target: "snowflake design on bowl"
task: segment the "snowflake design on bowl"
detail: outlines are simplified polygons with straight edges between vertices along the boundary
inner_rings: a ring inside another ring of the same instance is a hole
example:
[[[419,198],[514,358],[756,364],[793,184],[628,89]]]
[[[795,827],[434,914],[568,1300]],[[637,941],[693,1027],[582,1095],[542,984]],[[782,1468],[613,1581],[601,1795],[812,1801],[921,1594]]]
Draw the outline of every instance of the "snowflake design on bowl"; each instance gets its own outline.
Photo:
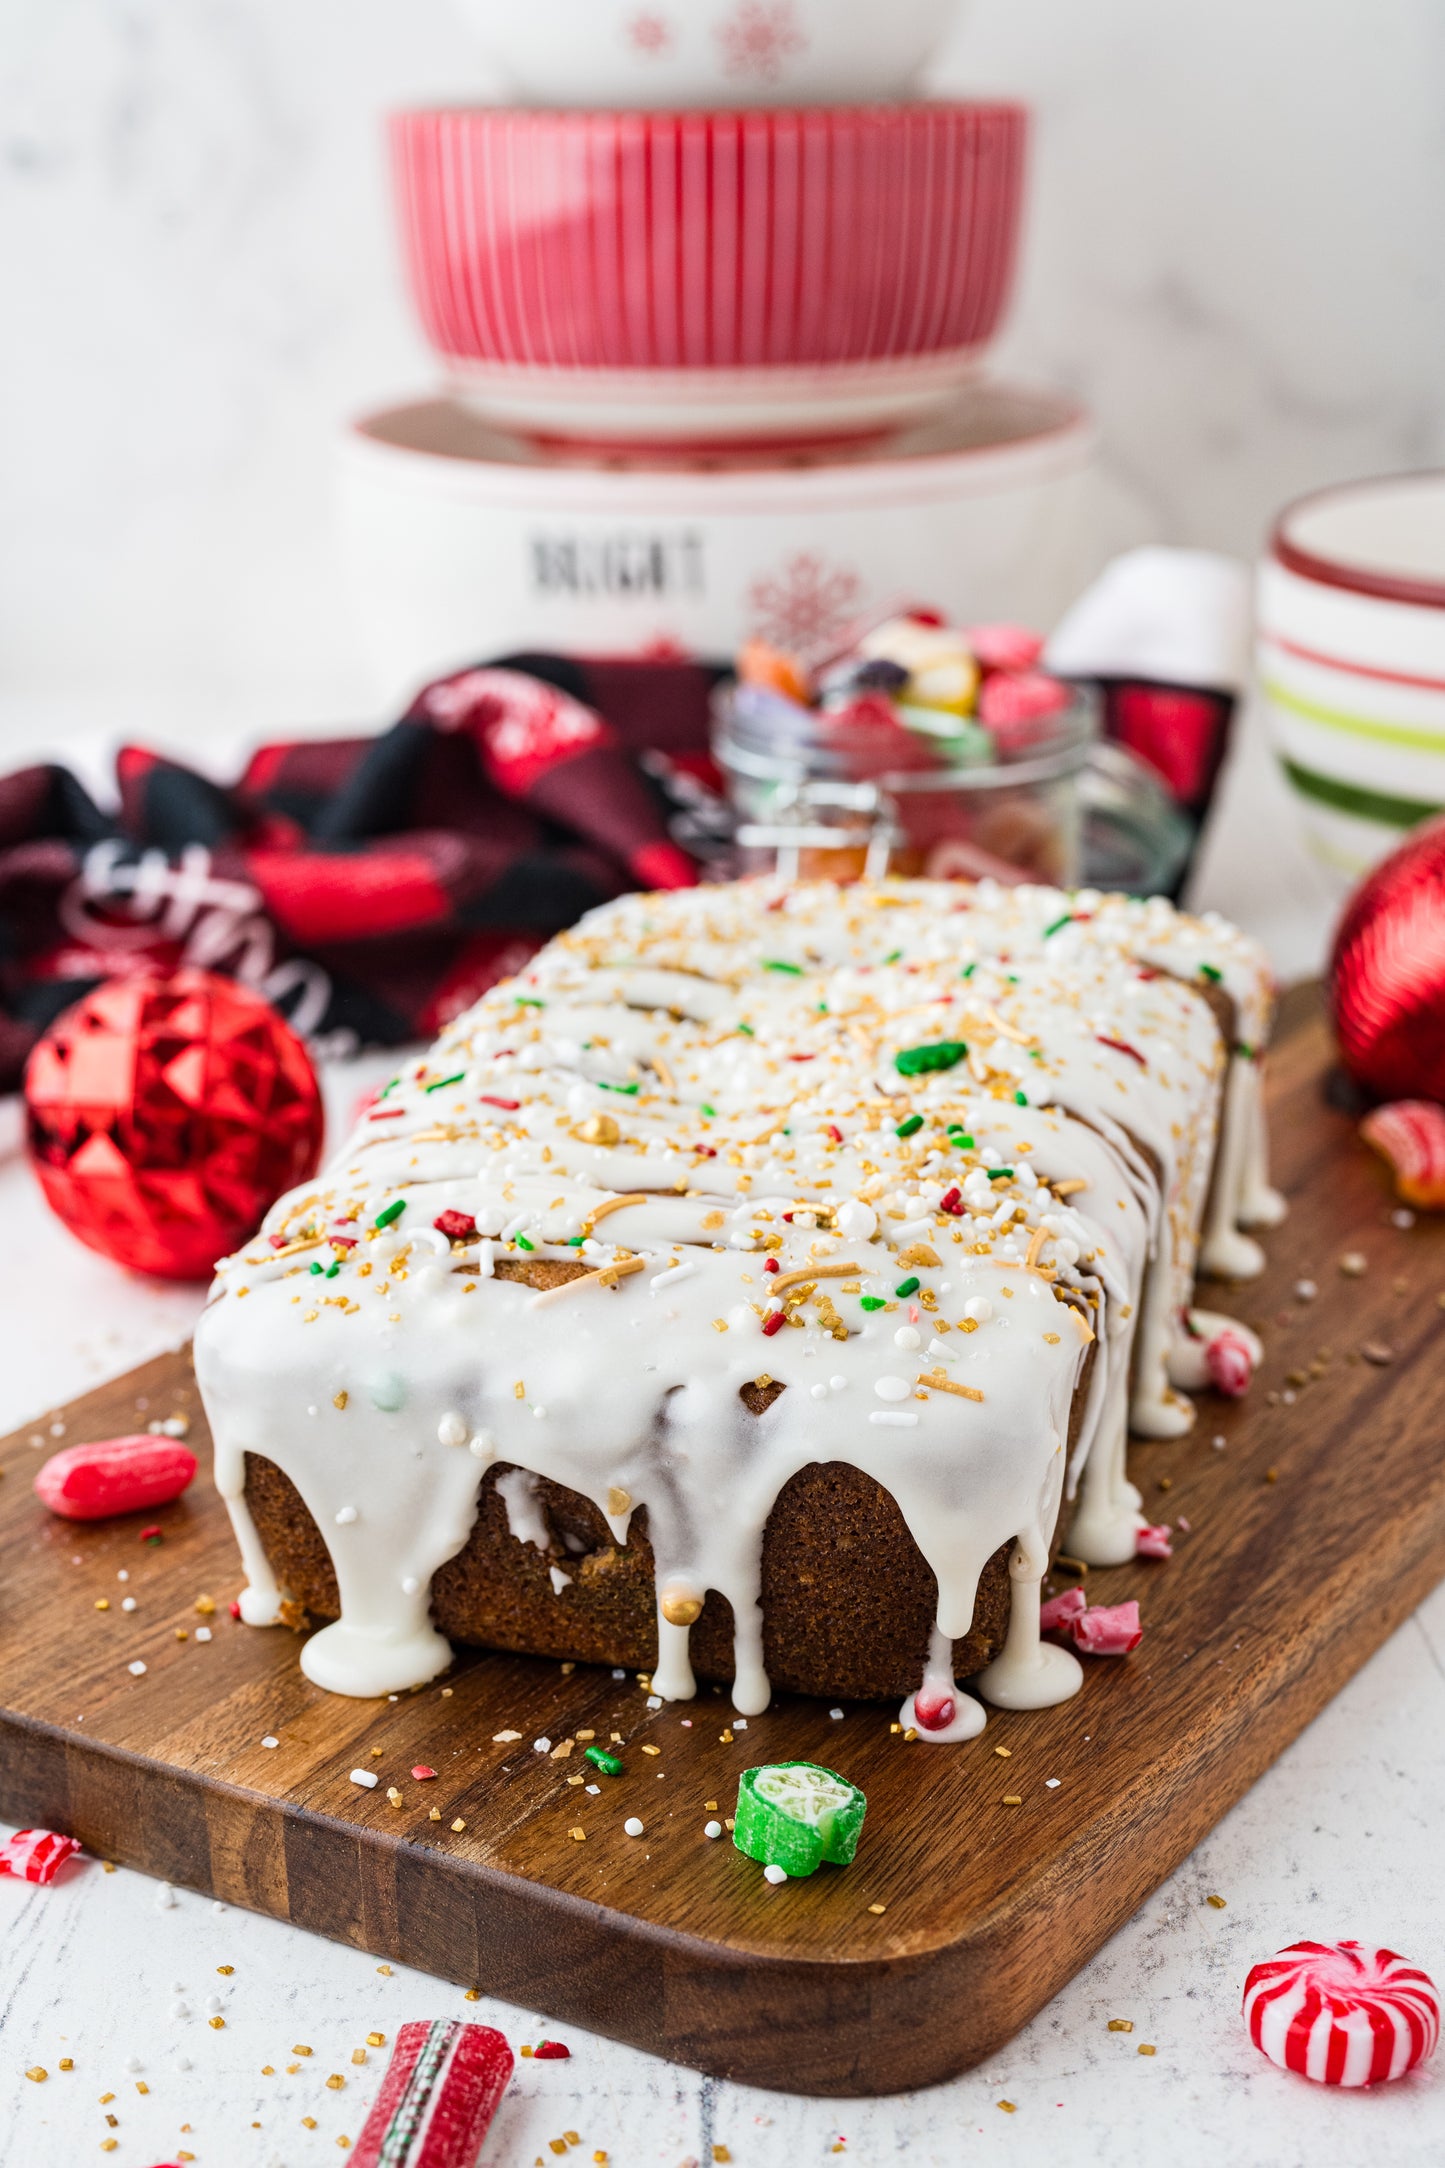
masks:
[[[857,574],[843,566],[830,566],[824,558],[811,552],[798,552],[778,573],[761,576],[748,590],[753,635],[771,645],[791,650],[805,649],[842,633],[856,614],[863,586]]]
[[[808,41],[795,17],[792,0],[741,0],[737,8],[717,25],[715,34],[722,49],[724,68],[729,75],[773,82],[781,76],[787,59],[807,51]]]
[[[638,53],[650,57],[659,56],[670,49],[673,39],[672,30],[666,18],[652,11],[642,11],[632,17],[625,27],[626,42]]]

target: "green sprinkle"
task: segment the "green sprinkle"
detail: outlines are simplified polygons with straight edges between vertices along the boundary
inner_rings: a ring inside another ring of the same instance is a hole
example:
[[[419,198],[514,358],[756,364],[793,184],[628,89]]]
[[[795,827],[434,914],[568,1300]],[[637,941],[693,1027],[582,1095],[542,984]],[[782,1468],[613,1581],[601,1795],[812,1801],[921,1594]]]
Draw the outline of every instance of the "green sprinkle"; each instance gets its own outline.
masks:
[[[519,996],[514,997],[517,1005],[534,1007],[539,1009],[545,1007],[545,1001],[536,997]]]
[[[399,1198],[384,1207],[377,1215],[374,1221],[374,1227],[379,1230],[384,1229],[399,1220],[406,1208],[406,1200]]]
[[[535,1247],[533,1243],[525,1234],[519,1233],[515,1239],[518,1248],[528,1251],[533,1251]]]
[[[1241,1042],[1236,1045],[1235,1052],[1240,1058],[1252,1061],[1255,1057],[1255,1050],[1249,1043]]]
[[[961,1129],[948,1132],[950,1141],[956,1148],[963,1150],[970,1150],[975,1148],[975,1138]]]
[[[1073,922],[1073,913],[1065,913],[1054,921],[1044,929],[1043,938],[1047,939]]]
[[[640,1087],[638,1083],[617,1084],[598,1080],[599,1087],[613,1093],[626,1096],[637,1096]]]
[[[313,1261],[310,1266],[309,1270],[312,1275],[321,1275],[323,1268],[320,1262]]]
[[[866,1295],[861,1298],[861,1307],[866,1311],[876,1311],[886,1306],[885,1298],[870,1295]]]
[[[751,1037],[755,1035],[752,1026],[746,1022],[740,1021],[736,1027],[737,1031],[747,1036]]]
[[[905,1120],[896,1126],[895,1133],[898,1138],[905,1140],[918,1132],[923,1127],[923,1116],[916,1113],[905,1118]]]
[[[778,959],[764,959],[763,969],[777,973],[800,977],[804,975],[802,968],[791,962]]]
[[[456,1073],[427,1084],[424,1089],[428,1093],[432,1093],[456,1084],[462,1083],[465,1079],[465,1071]]]
[[[885,958],[885,965],[891,965],[895,964],[901,960],[903,953],[902,949],[896,949]]]
[[[1015,986],[1019,984],[1019,977],[1015,974],[1010,973],[1006,975],[1007,983]]]
[[[1200,963],[1199,968],[1200,974],[1212,983],[1222,982],[1223,974],[1220,968],[1208,963]]]
[[[1026,1092],[1021,1088],[1015,1090],[1014,1099],[1015,1103],[1022,1107],[1027,1107],[1029,1103]]]
[[[816,1012],[824,1016],[830,1013],[826,1002],[817,1003]]]
[[[400,1077],[393,1077],[383,1088],[378,1095],[378,1100],[384,1100],[398,1087],[401,1081]]]
[[[584,1750],[584,1757],[603,1773],[613,1777],[621,1775],[624,1771],[624,1765],[620,1758],[595,1745],[589,1745]]]
[[[340,1270],[340,1260],[334,1260],[324,1273],[325,1278],[331,1279],[337,1276]]]
[[[985,1170],[989,1180],[994,1181],[1013,1178],[1015,1170],[1011,1167],[1001,1167]]]
[[[703,1116],[710,1119],[716,1119],[716,1111],[714,1107],[707,1103],[702,1103],[700,1111]]]
[[[960,977],[964,980],[970,979],[974,974],[977,968],[976,962],[970,962],[961,972]]]
[[[908,1276],[895,1289],[895,1295],[900,1298],[906,1298],[911,1296],[919,1290],[921,1283],[917,1276]]]
[[[572,1238],[567,1238],[566,1246],[581,1247],[585,1243],[586,1237],[580,1235]]]
[[[895,1057],[895,1066],[901,1075],[910,1076],[950,1070],[966,1057],[968,1050],[966,1042],[945,1041],[911,1047],[900,1051]]]

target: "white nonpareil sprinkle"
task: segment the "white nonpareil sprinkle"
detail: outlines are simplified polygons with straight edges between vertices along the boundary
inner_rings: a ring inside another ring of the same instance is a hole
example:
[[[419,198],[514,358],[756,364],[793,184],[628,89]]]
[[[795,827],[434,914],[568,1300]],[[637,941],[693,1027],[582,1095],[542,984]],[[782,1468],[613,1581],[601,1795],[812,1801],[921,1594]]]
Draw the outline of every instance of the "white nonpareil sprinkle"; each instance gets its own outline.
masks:
[[[356,1523],[359,1517],[357,1508],[348,1505],[341,1508],[336,1512],[334,1518],[336,1526],[348,1526]]]
[[[418,1592],[420,1584],[416,1576],[408,1575],[403,1578],[400,1584],[403,1594],[410,1596]]]
[[[906,1325],[896,1330],[893,1336],[894,1345],[900,1349],[909,1352],[917,1351],[922,1345],[922,1336],[914,1326]]]
[[[493,1433],[484,1429],[479,1431],[471,1438],[469,1450],[475,1458],[489,1461],[496,1457],[497,1442]]]
[[[841,1375],[834,1375],[828,1380],[830,1390],[834,1392],[841,1392],[847,1389],[848,1383],[847,1378]]]
[[[829,1716],[833,1721],[843,1720],[845,1716],[844,1708],[835,1706],[828,1711]]]
[[[787,1871],[779,1865],[769,1864],[764,1869],[764,1878],[770,1885],[777,1886],[786,1882],[788,1878]]]
[[[893,1410],[876,1410],[869,1413],[870,1424],[881,1427],[916,1427],[919,1419],[916,1413]]]
[[[631,1837],[641,1837],[644,1833],[644,1824],[640,1818],[634,1816],[628,1818],[623,1824],[625,1833]]]
[[[548,1736],[544,1735],[533,1740],[533,1748],[536,1753],[541,1754],[550,1753],[553,1741]]]
[[[913,1389],[911,1381],[905,1378],[893,1375],[885,1375],[875,1381],[874,1390],[877,1397],[886,1401],[902,1401],[909,1397]]]
[[[1317,1283],[1310,1279],[1301,1279],[1294,1284],[1293,1292],[1296,1299],[1303,1302],[1309,1302],[1316,1299],[1319,1291]]]
[[[350,1773],[350,1781],[354,1784],[367,1789],[375,1788],[379,1781],[377,1772],[363,1768],[354,1768]]]
[[[177,1901],[175,1890],[170,1884],[163,1882],[157,1891],[155,1901],[157,1909],[164,1910],[174,1908]]]
[[[124,1612],[133,1612],[138,1608],[137,1599],[128,1595],[122,1600],[121,1607]]]
[[[697,1271],[696,1263],[685,1261],[673,1266],[650,1278],[649,1284],[651,1288],[658,1289],[669,1286],[695,1275]]]
[[[124,2066],[127,2071],[134,2074],[142,2071],[145,2067],[139,2056],[132,2054],[126,2057]]]
[[[128,1570],[124,1569],[120,1569],[117,1573],[117,1580],[123,1583],[128,1581],[130,1577]]]
[[[468,1426],[460,1415],[454,1411],[448,1411],[442,1415],[439,1421],[437,1433],[439,1442],[445,1447],[458,1447],[466,1443],[468,1436]]]
[[[826,1384],[819,1382],[812,1385],[810,1389],[810,1396],[815,1400],[822,1400],[828,1398],[828,1388]]]
[[[143,1661],[137,1659],[129,1663],[127,1667],[128,1671],[132,1676],[139,1677],[146,1674],[147,1666]]]
[[[272,1749],[278,1748],[280,1743],[278,1738],[274,1735],[267,1735],[262,1738],[261,1743],[263,1748]]]
[[[709,1820],[704,1826],[704,1835],[710,1839],[720,1838],[722,1834],[722,1824],[716,1820]]]
[[[209,1643],[212,1638],[212,1630],[205,1626],[195,1628],[194,1637],[197,1642]]]
[[[977,1323],[986,1323],[993,1318],[993,1305],[989,1297],[970,1297],[964,1304],[965,1317]]]

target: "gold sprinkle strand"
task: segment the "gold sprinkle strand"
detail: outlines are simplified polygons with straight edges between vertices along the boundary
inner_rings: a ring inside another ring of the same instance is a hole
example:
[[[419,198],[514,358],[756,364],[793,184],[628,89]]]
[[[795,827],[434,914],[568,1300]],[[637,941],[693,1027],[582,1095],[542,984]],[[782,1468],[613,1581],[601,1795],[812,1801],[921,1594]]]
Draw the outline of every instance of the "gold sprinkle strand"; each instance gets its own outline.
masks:
[[[862,1267],[852,1262],[816,1264],[771,1277],[768,1291],[770,1295],[778,1295],[788,1288],[806,1282],[826,1278],[842,1278],[862,1271]]]
[[[1040,1226],[1033,1231],[1025,1258],[1025,1269],[1032,1272],[1037,1268],[1039,1258],[1045,1244],[1050,1238],[1046,1229]]]
[[[1075,1177],[1053,1182],[1049,1185],[1052,1189],[1055,1196],[1061,1199],[1088,1189],[1089,1184],[1086,1178]]]
[[[1113,2019],[1108,2022],[1108,2030],[1113,2033],[1130,2034],[1133,2030],[1133,2021],[1126,2019]]]
[[[616,1261],[595,1271],[534,1294],[529,1307],[534,1309],[551,1304],[562,1297],[574,1294],[591,1285],[614,1287],[619,1280],[648,1269],[648,1259],[637,1257]]]
[[[959,1383],[950,1378],[941,1370],[920,1374],[916,1381],[917,1385],[951,1394],[980,1404],[986,1399],[982,1390]]]
[[[590,1235],[601,1220],[622,1209],[651,1202],[650,1194],[638,1192],[611,1196],[592,1209],[582,1221],[583,1235]]]
[[[1227,1901],[1221,1896],[1217,1894],[1209,1894],[1206,1899],[1208,1905],[1216,1909],[1227,1909]]]

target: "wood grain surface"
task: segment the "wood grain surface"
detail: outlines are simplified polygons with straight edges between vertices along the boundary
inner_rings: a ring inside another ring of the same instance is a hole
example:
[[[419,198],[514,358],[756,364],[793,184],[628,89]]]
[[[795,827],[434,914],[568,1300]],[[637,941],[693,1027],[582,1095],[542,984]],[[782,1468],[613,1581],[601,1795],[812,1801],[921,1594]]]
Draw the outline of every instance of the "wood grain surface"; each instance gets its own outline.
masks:
[[[247,1630],[228,1616],[239,1573],[224,1511],[203,1472],[187,1498],[157,1514],[87,1527],[53,1520],[30,1490],[43,1451],[183,1412],[204,1454],[205,1430],[185,1352],[157,1360],[0,1445],[0,1812],[73,1832],[98,1854],[713,2072],[780,2090],[833,2096],[899,2091],[954,2075],[1001,2046],[1089,1959],[1445,1572],[1445,1225],[1396,1226],[1384,1172],[1321,1093],[1329,1046],[1309,999],[1293,1001],[1270,1065],[1275,1171],[1293,1206],[1263,1282],[1216,1297],[1262,1332],[1267,1361],[1246,1403],[1206,1400],[1188,1440],[1135,1447],[1131,1464],[1152,1518],[1189,1522],[1172,1561],[1091,1574],[1091,1601],[1140,1598],[1146,1638],[1132,1659],[1089,1661],[1081,1696],[1055,1711],[991,1715],[980,1741],[943,1750],[902,1740],[891,1708],[851,1704],[842,1718],[791,1697],[739,1729],[721,1693],[652,1711],[636,1678],[509,1656],[468,1655],[440,1683],[388,1702],[330,1698],[303,1680],[292,1632]],[[788,1757],[835,1765],[867,1791],[868,1819],[856,1864],[777,1889],[703,1823],[731,1812],[741,1768]],[[578,1739],[622,1734],[620,1778],[533,1746]],[[1344,1251],[1363,1253],[1362,1277],[1339,1270]],[[358,1764],[378,1772],[374,1791],[350,1781]]]

